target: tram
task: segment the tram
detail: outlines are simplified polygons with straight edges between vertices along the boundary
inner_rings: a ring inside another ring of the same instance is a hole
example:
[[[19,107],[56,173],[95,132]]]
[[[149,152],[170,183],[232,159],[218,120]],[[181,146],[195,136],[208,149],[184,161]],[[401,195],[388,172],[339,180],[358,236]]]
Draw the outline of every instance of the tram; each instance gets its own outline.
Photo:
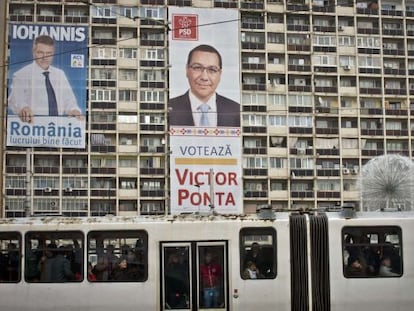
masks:
[[[208,215],[142,216],[132,217],[112,216],[84,218],[48,217],[9,218],[0,220],[0,309],[11,311],[40,310],[90,311],[173,310],[211,310],[346,311],[353,310],[376,311],[411,311],[414,303],[414,212],[358,212],[349,217],[340,212],[295,211],[243,216],[227,215]],[[213,263],[213,273],[208,268]]]

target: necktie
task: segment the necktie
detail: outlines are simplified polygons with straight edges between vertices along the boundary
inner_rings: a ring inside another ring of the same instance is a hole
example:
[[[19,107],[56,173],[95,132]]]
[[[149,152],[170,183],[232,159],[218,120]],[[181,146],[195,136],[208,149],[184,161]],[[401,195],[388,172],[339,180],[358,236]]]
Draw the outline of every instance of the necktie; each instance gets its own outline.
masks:
[[[43,72],[43,74],[45,77],[45,84],[47,92],[48,100],[49,112],[49,116],[57,116],[58,114],[57,104],[55,92],[54,91],[49,78],[49,72],[45,71],[47,72]]]
[[[210,106],[208,104],[204,103],[198,107],[198,111],[199,109],[201,111],[200,122],[200,126],[209,126],[208,112],[210,108]]]

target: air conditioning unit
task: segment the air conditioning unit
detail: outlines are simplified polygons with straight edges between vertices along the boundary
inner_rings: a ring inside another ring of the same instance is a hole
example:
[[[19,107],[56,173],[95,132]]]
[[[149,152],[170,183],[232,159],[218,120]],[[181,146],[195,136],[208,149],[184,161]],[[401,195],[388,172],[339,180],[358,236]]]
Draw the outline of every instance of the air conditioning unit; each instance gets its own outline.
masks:
[[[302,148],[300,148],[297,150],[297,154],[303,155],[306,154],[306,150]]]
[[[46,187],[45,189],[44,187],[44,192],[48,193],[52,192],[52,188],[50,187]]]
[[[344,68],[343,69],[348,71],[351,70],[351,66],[350,65],[346,65],[342,67]]]
[[[359,173],[359,168],[355,168],[353,169],[352,170],[352,174],[354,174],[355,175]]]
[[[343,174],[346,175],[350,174],[350,169],[346,168],[343,168]]]
[[[338,25],[338,31],[344,31],[344,26],[340,25],[339,27]]]
[[[66,187],[68,188],[65,188],[65,192],[71,192],[74,190],[70,187]]]

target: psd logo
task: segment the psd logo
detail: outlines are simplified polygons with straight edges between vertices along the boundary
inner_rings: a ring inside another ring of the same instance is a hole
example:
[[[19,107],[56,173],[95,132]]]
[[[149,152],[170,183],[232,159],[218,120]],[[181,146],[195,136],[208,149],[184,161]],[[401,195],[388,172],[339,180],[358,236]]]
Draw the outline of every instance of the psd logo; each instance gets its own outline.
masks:
[[[173,40],[185,40],[194,41],[198,40],[198,15],[191,14],[187,15],[179,14],[173,14],[172,23],[173,21]]]

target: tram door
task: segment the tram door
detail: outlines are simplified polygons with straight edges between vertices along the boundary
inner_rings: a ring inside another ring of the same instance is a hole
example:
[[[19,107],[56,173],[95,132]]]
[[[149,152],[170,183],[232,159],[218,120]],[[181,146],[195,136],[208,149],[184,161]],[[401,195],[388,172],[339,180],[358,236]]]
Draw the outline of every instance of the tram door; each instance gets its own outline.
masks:
[[[228,310],[228,277],[227,242],[223,241],[213,242],[181,242],[177,243],[161,242],[161,310]]]

